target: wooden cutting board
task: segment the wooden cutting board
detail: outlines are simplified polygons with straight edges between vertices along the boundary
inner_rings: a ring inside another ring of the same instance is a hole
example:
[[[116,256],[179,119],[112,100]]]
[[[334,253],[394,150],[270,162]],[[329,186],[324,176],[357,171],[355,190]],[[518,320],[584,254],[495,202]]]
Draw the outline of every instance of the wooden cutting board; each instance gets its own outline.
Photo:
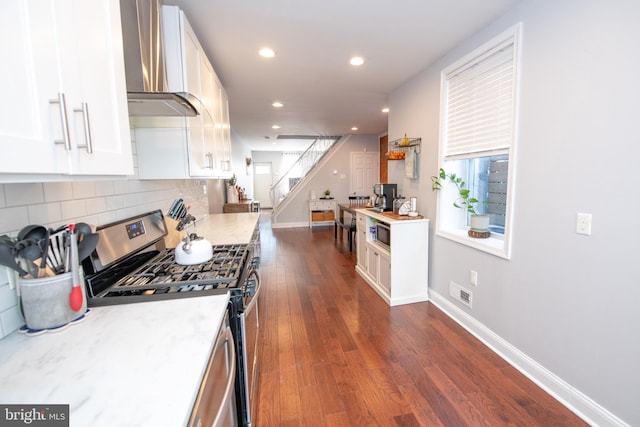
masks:
[[[383,212],[382,215],[389,217],[395,220],[407,220],[422,219],[425,217],[421,215],[420,215],[413,217],[411,217],[407,215],[401,215],[395,214],[391,212]]]

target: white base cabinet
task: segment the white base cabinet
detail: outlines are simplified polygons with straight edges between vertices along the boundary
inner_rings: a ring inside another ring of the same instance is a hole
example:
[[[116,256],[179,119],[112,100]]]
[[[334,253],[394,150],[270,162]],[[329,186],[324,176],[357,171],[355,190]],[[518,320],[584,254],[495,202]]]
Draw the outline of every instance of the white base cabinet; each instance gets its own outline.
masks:
[[[309,227],[311,228],[315,225],[333,225],[335,220],[336,202],[334,199],[328,199],[324,200],[318,199],[309,200]]]
[[[28,0],[2,2],[0,9],[0,36],[3,41],[0,50],[5,66],[0,67],[0,80],[5,82],[5,98],[9,100],[0,109],[0,180],[4,181],[41,180],[69,179],[69,175],[130,175],[134,173],[126,94],[119,2],[107,0]]]
[[[429,219],[396,220],[379,213],[375,213],[365,209],[357,210],[357,259],[356,272],[391,306],[419,302],[428,300],[428,259]],[[375,234],[371,230],[379,220],[390,225],[391,233],[391,244],[389,248],[375,240]]]

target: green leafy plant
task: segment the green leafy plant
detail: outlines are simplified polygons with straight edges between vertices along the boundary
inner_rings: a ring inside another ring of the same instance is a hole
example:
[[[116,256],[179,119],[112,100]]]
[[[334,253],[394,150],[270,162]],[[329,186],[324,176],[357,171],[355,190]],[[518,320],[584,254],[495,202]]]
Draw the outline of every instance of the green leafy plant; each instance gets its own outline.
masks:
[[[330,196],[331,192],[329,189],[327,189],[324,191],[324,195],[326,196]]]
[[[466,184],[461,176],[458,176],[452,172],[447,174],[443,168],[439,168],[439,174],[431,177],[432,183],[432,191],[440,190],[442,187],[444,182],[449,181],[457,186],[459,197],[452,204],[457,208],[463,209],[470,214],[475,215],[479,214],[476,209],[479,203],[483,203],[486,204],[486,202],[480,202],[476,197],[470,197],[470,189],[465,188]]]
[[[235,186],[237,181],[237,177],[236,177],[235,173],[228,179],[227,180],[227,185],[230,186]]]

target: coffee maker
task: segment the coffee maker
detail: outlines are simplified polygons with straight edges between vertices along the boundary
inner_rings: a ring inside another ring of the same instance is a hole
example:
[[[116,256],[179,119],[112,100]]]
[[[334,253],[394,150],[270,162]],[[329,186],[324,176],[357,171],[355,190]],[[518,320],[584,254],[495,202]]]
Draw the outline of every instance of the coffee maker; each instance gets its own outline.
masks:
[[[374,209],[380,212],[393,210],[393,201],[397,194],[397,184],[384,184],[380,183],[373,186],[373,192],[375,196],[374,203]]]

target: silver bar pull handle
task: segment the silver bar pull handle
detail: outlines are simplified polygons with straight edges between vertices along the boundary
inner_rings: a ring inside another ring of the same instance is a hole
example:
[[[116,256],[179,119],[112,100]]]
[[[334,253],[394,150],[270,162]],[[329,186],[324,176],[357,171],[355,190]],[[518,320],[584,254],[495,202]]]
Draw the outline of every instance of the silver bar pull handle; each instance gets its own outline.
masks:
[[[83,102],[80,109],[74,109],[74,112],[82,112],[83,116],[83,121],[85,133],[85,137],[86,143],[82,145],[78,145],[78,148],[85,148],[89,154],[93,154],[93,148],[91,132],[89,117],[88,106],[87,102]]]
[[[60,92],[57,96],[57,99],[53,99],[48,102],[51,104],[58,104],[59,106],[61,126],[62,126],[62,140],[54,140],[54,144],[64,144],[66,151],[71,151],[71,145],[67,114],[66,105],[66,101],[64,93]]]

